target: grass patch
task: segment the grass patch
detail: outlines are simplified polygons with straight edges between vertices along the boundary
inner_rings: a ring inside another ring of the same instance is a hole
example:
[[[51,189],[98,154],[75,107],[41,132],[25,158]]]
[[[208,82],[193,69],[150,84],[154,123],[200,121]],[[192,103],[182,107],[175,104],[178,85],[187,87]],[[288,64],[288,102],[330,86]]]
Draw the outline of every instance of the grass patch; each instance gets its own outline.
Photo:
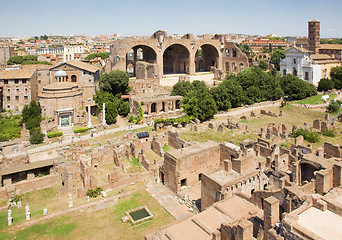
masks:
[[[167,152],[171,149],[169,145],[164,145],[162,148],[164,152]]]
[[[47,237],[47,239],[59,239],[67,237],[77,226],[75,223],[65,223],[65,221],[70,221],[70,217],[62,217],[53,220],[49,222],[32,226],[20,231],[14,235],[15,240],[16,239],[38,239]]]
[[[134,166],[141,166],[140,162],[139,164],[139,159],[137,158],[131,157],[131,159],[130,163]]]
[[[325,101],[321,100],[322,95],[317,95],[315,96],[314,96],[301,100],[294,102],[297,104],[309,104],[314,105],[319,104],[323,104],[324,102]],[[335,97],[336,99],[337,94],[329,94],[329,99],[327,100],[328,102],[334,99]]]

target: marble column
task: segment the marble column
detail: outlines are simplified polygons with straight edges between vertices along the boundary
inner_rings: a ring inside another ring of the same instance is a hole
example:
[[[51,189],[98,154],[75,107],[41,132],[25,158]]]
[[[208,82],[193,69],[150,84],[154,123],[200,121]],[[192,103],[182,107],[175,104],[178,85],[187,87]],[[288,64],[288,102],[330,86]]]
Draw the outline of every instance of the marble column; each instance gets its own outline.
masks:
[[[88,98],[88,128],[92,127],[91,118],[91,108],[90,104],[91,102],[91,98]]]
[[[105,103],[103,103],[103,114],[102,125],[106,126],[107,124],[106,125],[105,114]]]

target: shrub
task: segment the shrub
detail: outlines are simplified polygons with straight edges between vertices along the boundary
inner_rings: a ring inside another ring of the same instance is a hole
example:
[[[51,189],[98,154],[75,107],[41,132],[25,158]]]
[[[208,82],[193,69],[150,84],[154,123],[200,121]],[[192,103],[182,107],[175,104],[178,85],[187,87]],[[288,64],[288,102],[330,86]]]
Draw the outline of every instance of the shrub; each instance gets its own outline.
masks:
[[[314,143],[319,141],[320,134],[318,132],[314,132],[311,130],[306,129],[302,128],[299,128],[292,133],[295,138],[301,135],[305,138],[304,139],[311,143]]]
[[[11,198],[10,202],[13,202],[17,204],[21,198],[21,195],[17,194],[16,194]]]
[[[336,113],[338,112],[340,108],[340,104],[339,103],[334,101],[335,100],[331,100],[328,106],[327,107],[328,111],[332,113]]]
[[[95,189],[89,189],[86,194],[88,196],[92,198],[95,198],[101,194],[101,190],[102,191],[104,190],[100,187],[96,187]]]
[[[335,131],[333,130],[326,130],[328,129],[325,130],[321,132],[323,136],[331,137],[335,137],[336,135]]]
[[[42,133],[41,132],[40,128],[38,127],[39,128],[34,128],[30,130],[30,136],[29,140],[31,144],[38,144],[43,142],[44,138],[44,134]]]
[[[47,132],[47,137],[50,138],[58,137],[63,135],[63,133],[61,132],[49,132],[48,134]]]
[[[191,122],[189,121],[196,119],[192,116],[186,115],[184,116],[176,118],[160,119],[158,119],[154,120],[154,123],[176,123],[183,124]]]
[[[128,122],[131,123],[135,123],[136,121],[136,117],[135,117],[132,115],[130,115],[128,119]]]
[[[283,107],[287,105],[288,104],[284,101],[281,101],[281,106],[279,107]]]
[[[82,128],[74,129],[74,133],[81,133],[86,132],[90,129],[87,127]]]
[[[317,90],[320,91],[326,91],[330,90],[334,88],[334,82],[331,80],[326,78],[322,78],[319,82]]]

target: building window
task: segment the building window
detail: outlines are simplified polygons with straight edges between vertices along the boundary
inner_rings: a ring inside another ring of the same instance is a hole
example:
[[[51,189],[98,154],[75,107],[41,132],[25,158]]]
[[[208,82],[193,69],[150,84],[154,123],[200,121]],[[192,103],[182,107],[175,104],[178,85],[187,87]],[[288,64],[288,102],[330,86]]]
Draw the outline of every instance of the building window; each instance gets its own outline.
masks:
[[[8,80],[4,80],[4,84],[8,84]]]
[[[27,101],[28,100],[28,96],[24,96],[24,100]]]
[[[283,70],[283,75],[286,75],[286,69]]]
[[[238,56],[237,55],[236,49],[233,49],[233,53],[232,56],[234,57]]]
[[[71,82],[76,82],[77,80],[77,79],[76,75],[72,75],[71,78]]]
[[[7,98],[7,101],[10,101],[10,96],[7,96],[6,100]]]
[[[22,83],[25,84],[26,84],[27,79],[26,81],[26,79],[22,79]]]
[[[19,96],[15,96],[15,100],[18,101],[19,101]]]
[[[8,89],[8,92],[10,92],[10,89]]]
[[[7,105],[7,108],[10,108],[10,105]]]
[[[293,68],[293,75],[296,76],[297,76],[297,72],[296,68]]]
[[[293,63],[296,64],[296,59],[293,59]]]
[[[308,72],[305,72],[305,80],[309,80],[309,76]]]
[[[226,57],[229,57],[229,49],[227,49],[225,50],[226,54]]]
[[[17,80],[16,78],[14,81],[15,84],[18,84],[19,82],[18,78]]]

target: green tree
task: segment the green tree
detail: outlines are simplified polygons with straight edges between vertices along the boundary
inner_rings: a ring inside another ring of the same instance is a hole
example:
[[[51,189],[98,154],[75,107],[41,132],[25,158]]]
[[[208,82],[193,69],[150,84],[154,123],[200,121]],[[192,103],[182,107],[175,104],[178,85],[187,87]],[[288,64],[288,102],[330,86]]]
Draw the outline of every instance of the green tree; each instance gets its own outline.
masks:
[[[342,66],[336,66],[331,69],[330,74],[331,78],[334,83],[334,87],[337,89],[342,89]]]
[[[178,82],[173,86],[172,90],[171,95],[175,96],[179,95],[184,97],[185,96],[190,92],[194,89],[193,88],[192,84],[188,81],[183,81],[185,82]]]
[[[31,101],[30,104],[29,104],[24,105],[24,107],[22,111],[22,123],[25,123],[27,129],[29,130],[40,127],[40,123],[42,119],[41,114],[41,109],[39,103],[35,101]]]
[[[99,53],[93,53],[88,55],[85,59],[90,60],[95,58],[98,57],[102,59],[106,59],[109,58],[110,54],[110,52],[103,52]]]
[[[210,94],[202,92],[198,92],[197,94],[191,97],[185,97],[183,101],[183,108],[186,113],[190,116],[196,118],[203,121],[204,120],[212,118],[217,112],[217,107],[215,102],[213,98]]]
[[[136,125],[137,123],[138,125],[143,118],[143,108],[142,108],[140,103],[138,103],[138,112],[136,121]]]
[[[121,101],[120,104],[118,111],[119,115],[122,116],[127,116],[129,114],[130,110],[129,103],[124,101]]]
[[[44,135],[41,131],[40,127],[36,127],[38,128],[34,128],[30,130],[30,136],[29,140],[31,144],[37,144],[42,143],[44,139]]]
[[[30,132],[30,143],[34,144],[38,144],[42,142],[44,138],[44,134],[41,133],[40,124],[42,119],[41,114],[41,109],[39,103],[34,101],[31,101],[29,105],[24,105],[24,107],[22,111],[22,123],[25,123],[26,128],[31,131]]]
[[[105,110],[106,116],[105,114],[106,123],[108,124],[112,124],[116,122],[116,120],[118,113],[118,106],[116,102],[106,102]]]
[[[281,87],[284,92],[284,94],[291,98],[293,100],[298,100],[315,95],[317,95],[317,91],[314,85],[308,83],[302,80],[297,77],[290,74],[289,74],[285,76],[282,76],[280,83]]]
[[[274,66],[279,72],[280,70],[280,62],[282,58],[283,60],[286,56],[285,55],[285,51],[281,49],[276,48],[271,55],[271,63],[275,65]]]
[[[23,56],[16,56],[10,57],[8,61],[7,62],[8,65],[21,64],[24,62],[34,61],[37,62],[37,56],[31,55],[27,55]]]
[[[98,104],[99,108],[102,109],[103,103],[111,102],[115,102],[116,100],[116,99],[112,93],[103,91],[96,91],[94,95],[93,96],[94,101]]]
[[[271,42],[269,45],[269,50],[272,54],[273,51],[273,48]]]
[[[220,84],[220,85],[212,90],[212,95],[217,106],[219,111],[224,111],[232,107],[230,100],[230,95],[226,87],[222,84]]]
[[[109,103],[113,103],[117,113],[118,114],[122,116],[127,116],[130,110],[129,105],[129,103],[122,100],[116,97],[114,97],[112,93],[101,91],[96,91],[96,92],[93,96],[94,101],[98,104],[98,105],[101,110],[104,102],[106,105],[106,109],[107,111],[107,106]]]
[[[328,111],[333,113],[337,113],[339,111],[340,107],[340,105],[337,101],[331,100],[328,106],[327,107]]]
[[[258,66],[263,70],[266,71],[268,68],[268,64],[264,61],[260,60],[262,61],[260,61]]]
[[[334,88],[334,82],[331,80],[327,78],[322,78],[319,83],[317,89],[319,91],[326,91],[330,90]]]
[[[118,70],[114,70],[109,73],[104,73],[101,79],[101,86],[102,90],[111,93],[115,96],[118,97],[130,91],[129,82],[129,73]]]

